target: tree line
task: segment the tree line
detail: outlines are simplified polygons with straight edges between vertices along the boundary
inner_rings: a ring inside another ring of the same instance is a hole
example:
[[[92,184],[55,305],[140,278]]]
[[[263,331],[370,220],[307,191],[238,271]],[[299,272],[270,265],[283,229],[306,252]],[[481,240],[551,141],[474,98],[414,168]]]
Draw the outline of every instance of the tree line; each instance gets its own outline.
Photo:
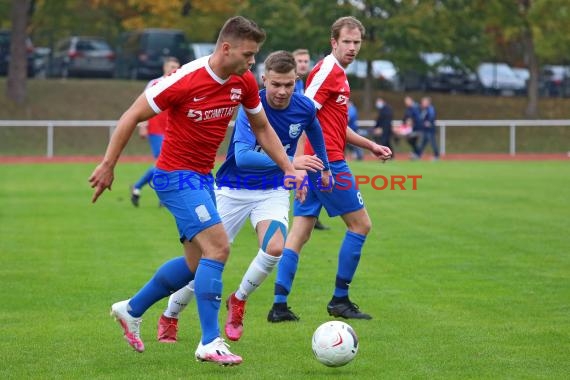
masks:
[[[267,40],[262,49],[267,52],[280,49],[308,48],[315,57],[329,53],[330,24],[340,16],[353,15],[362,21],[368,31],[359,58],[368,61],[368,74],[371,78],[371,61],[377,59],[392,60],[401,70],[426,70],[417,53],[435,51],[459,57],[466,66],[473,69],[481,61],[501,61],[517,66],[525,66],[530,70],[527,116],[538,117],[538,84],[539,68],[542,63],[567,63],[570,56],[570,3],[566,0],[289,0],[167,0],[0,0],[0,18],[0,28],[12,28],[15,45],[24,43],[26,34],[31,36],[36,46],[52,46],[58,39],[74,34],[103,36],[113,44],[121,32],[144,27],[174,28],[183,30],[191,42],[213,42],[225,19],[237,14],[252,18],[267,31]],[[23,102],[22,96],[14,97],[13,86],[25,81],[25,69],[19,70],[11,65],[7,87],[8,96],[18,102]],[[13,62],[25,62],[25,49],[14,47]],[[365,91],[372,93],[371,80],[366,80]]]

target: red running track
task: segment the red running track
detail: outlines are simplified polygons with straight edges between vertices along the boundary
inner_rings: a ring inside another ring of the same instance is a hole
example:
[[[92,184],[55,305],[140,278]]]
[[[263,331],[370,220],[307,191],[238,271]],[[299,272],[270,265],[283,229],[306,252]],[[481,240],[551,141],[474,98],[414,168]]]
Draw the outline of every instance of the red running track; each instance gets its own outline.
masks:
[[[476,161],[539,161],[552,160],[559,161],[570,160],[570,151],[568,154],[560,153],[553,154],[531,153],[523,153],[512,156],[508,154],[448,154],[440,160],[447,161],[455,161],[459,160]],[[99,163],[103,156],[57,156],[52,158],[48,158],[44,156],[0,156],[0,164],[17,164],[40,163]],[[148,156],[124,156],[120,158],[120,162],[127,163],[151,163],[152,159]],[[222,162],[225,156],[218,156],[216,160]],[[374,160],[375,158],[367,155],[366,160]],[[425,160],[430,160],[432,156],[422,159]]]

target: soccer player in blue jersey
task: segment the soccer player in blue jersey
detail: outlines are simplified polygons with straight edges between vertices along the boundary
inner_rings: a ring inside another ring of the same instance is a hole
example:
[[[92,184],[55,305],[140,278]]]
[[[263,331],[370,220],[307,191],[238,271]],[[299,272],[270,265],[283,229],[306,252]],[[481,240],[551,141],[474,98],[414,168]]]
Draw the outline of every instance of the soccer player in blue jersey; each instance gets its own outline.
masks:
[[[228,306],[230,313],[225,330],[229,340],[239,340],[243,327],[242,323],[246,299],[261,283],[276,265],[281,255],[288,226],[289,200],[289,190],[283,187],[284,173],[262,150],[252,131],[245,111],[240,108],[226,160],[216,174],[216,201],[221,220],[231,242],[249,217],[257,233],[260,248],[237,291],[228,298]],[[261,103],[288,156],[293,159],[299,137],[304,130],[316,151],[316,155],[295,157],[293,164],[297,170],[321,171],[323,191],[330,187],[331,181],[324,141],[313,103],[302,95],[292,94],[296,76],[295,63],[291,54],[282,50],[271,54],[266,61],[264,81],[266,88],[260,92]],[[189,262],[187,267],[183,256],[164,264],[144,288],[139,291],[130,301],[141,314],[157,301],[173,292],[166,310],[160,318],[158,324],[158,340],[162,342],[176,342],[178,315],[194,295],[192,278],[197,263]]]

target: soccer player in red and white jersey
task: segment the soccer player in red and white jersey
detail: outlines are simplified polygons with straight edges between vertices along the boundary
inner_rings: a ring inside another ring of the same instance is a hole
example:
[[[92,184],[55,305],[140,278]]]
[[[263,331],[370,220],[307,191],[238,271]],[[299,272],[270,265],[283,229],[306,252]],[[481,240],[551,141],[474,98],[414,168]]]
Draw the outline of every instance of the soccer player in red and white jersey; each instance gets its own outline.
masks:
[[[251,127],[263,149],[284,172],[286,177],[286,186],[299,188],[303,180],[302,173],[296,172],[267,118],[260,102],[256,81],[250,69],[265,38],[265,32],[252,21],[239,15],[228,20],[221,29],[213,54],[188,63],[168,77],[147,89],[120,118],[103,159],[88,179],[95,191],[91,201],[95,202],[105,189],[110,189],[114,178],[114,168],[137,123],[148,119],[161,111],[168,110],[168,126],[152,182],[160,200],[174,216],[181,241],[184,245],[188,268],[182,268],[178,265],[165,265],[159,269],[165,281],[186,276],[169,276],[169,272],[182,270],[195,271],[194,283],[202,336],[195,354],[197,360],[214,362],[224,365],[234,365],[242,362],[242,358],[230,352],[220,334],[218,320],[222,289],[222,273],[229,254],[229,242],[215,205],[212,170],[217,150],[225,135],[227,126],[240,103],[247,113]],[[110,311],[123,328],[125,339],[138,352],[144,351],[144,345],[140,337],[141,314],[157,299],[167,296],[169,287],[181,288],[189,282],[185,278],[183,283],[166,286],[159,281],[147,283],[133,298],[113,304]]]
[[[332,24],[331,31],[332,53],[316,64],[308,77],[305,95],[312,99],[318,110],[317,117],[322,127],[328,157],[336,184],[331,192],[317,191],[315,186],[310,186],[304,203],[294,202],[294,219],[279,263],[275,287],[274,304],[268,315],[269,322],[293,321],[299,319],[288,306],[287,301],[297,268],[300,251],[309,238],[323,206],[331,217],[340,215],[347,226],[347,231],[339,251],[337,272],[333,296],[327,307],[328,314],[335,317],[362,319],[371,319],[370,315],[362,312],[348,297],[348,288],[356,271],[365,239],[371,228],[371,222],[344,155],[346,143],[367,149],[381,159],[386,160],[391,157],[391,150],[359,135],[348,127],[348,101],[350,97],[350,89],[345,70],[348,65],[353,62],[360,49],[365,30],[360,21],[353,17],[341,17]],[[298,149],[297,154],[315,154],[307,140],[305,151]],[[317,179],[310,171],[308,175],[312,182],[316,183]]]
[[[148,140],[152,154],[155,160],[159,157],[166,127],[168,121],[167,118],[168,112],[161,112],[147,121],[139,124],[139,136]],[[151,181],[156,167],[153,165],[146,171],[132,187],[130,196],[131,202],[135,207],[138,207],[141,193],[141,189]],[[180,68],[180,61],[175,57],[165,57],[163,64],[163,76],[150,80],[145,88],[152,86],[175,71]]]

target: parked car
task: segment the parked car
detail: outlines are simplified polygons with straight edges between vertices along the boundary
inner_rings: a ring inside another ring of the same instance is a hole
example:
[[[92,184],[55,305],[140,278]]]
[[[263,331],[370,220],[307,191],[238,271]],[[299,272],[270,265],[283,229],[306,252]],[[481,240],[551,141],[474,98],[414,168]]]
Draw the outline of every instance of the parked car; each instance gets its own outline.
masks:
[[[526,93],[526,84],[524,80],[517,76],[510,66],[505,63],[481,63],[477,69],[477,73],[481,88],[483,93],[507,95],[522,94]]]
[[[373,77],[378,79],[386,83],[390,88],[395,89],[399,88],[399,80],[398,71],[395,66],[391,61],[385,60],[373,60],[372,63],[372,71]]]
[[[189,46],[190,52],[192,56],[191,59],[196,59],[200,58],[204,56],[210,55],[214,52],[216,44],[214,43],[190,43]]]
[[[49,65],[51,53],[51,49],[47,47],[36,47],[34,50],[34,69],[35,77],[42,78],[46,78],[48,75]]]
[[[515,68],[513,67],[512,69],[516,76],[525,81],[525,83],[528,82],[528,81],[530,77],[530,73],[528,69],[524,68]]]
[[[546,65],[541,68],[539,79],[540,95],[553,97],[557,96],[562,97],[570,96],[570,67],[559,65]]]
[[[399,81],[397,69],[391,61],[385,60],[372,60],[372,77],[385,82],[386,86],[392,88],[397,88]],[[362,79],[367,77],[367,62],[362,60],[356,60],[348,66],[345,73]]]
[[[442,53],[436,52],[430,53],[421,53],[420,58],[426,69],[424,72],[414,71],[407,71],[401,75],[401,85],[404,90],[438,91],[447,92],[462,92],[469,93],[476,92],[479,86],[476,74],[463,64],[461,60],[457,57]]]
[[[0,75],[4,76],[7,75],[10,58],[11,32],[10,30],[0,30]],[[34,48],[30,38],[26,38],[27,64],[27,73],[28,77],[33,77],[35,72],[34,69]]]
[[[173,29],[144,29],[123,33],[120,37],[116,49],[117,56],[116,67],[116,75],[121,78],[142,79],[150,79],[158,77],[162,75],[162,67],[164,57],[171,56],[177,57],[182,65],[190,61],[191,55],[189,51],[189,47],[184,34],[182,31]]]
[[[71,36],[57,42],[53,50],[49,66],[49,76],[65,78],[70,77],[112,77],[115,69],[115,54],[113,50],[106,40],[101,37],[81,36]]]

